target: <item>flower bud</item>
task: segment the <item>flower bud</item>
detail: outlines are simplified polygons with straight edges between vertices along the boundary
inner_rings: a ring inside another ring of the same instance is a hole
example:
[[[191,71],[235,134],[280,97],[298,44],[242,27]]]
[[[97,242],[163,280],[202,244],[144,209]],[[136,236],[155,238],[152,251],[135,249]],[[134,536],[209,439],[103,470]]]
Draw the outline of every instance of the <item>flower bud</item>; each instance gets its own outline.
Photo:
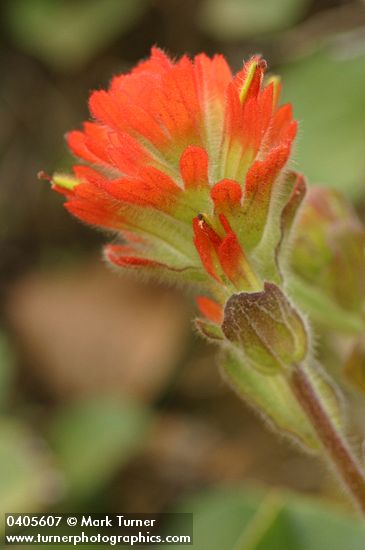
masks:
[[[316,319],[334,325],[338,317],[338,328],[344,327],[347,319],[349,327],[360,330],[364,328],[365,276],[365,230],[352,208],[337,191],[324,188],[311,188],[301,213],[297,228],[297,233],[292,251],[291,266],[296,279],[294,283],[298,301]]]
[[[300,315],[280,289],[275,284],[266,282],[262,291],[258,292],[235,294],[227,301],[222,328],[226,338],[242,351],[249,363],[259,370],[270,371],[286,370],[295,364],[304,360],[308,351],[308,341],[306,327]]]

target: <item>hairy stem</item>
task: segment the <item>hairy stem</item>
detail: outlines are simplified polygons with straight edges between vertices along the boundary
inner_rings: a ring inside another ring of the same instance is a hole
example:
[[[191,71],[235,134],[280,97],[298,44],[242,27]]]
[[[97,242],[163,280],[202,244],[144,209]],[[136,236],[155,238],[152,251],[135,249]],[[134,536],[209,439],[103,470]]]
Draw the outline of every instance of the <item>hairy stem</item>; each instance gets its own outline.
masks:
[[[348,443],[342,434],[338,430],[328,414],[310,379],[302,366],[298,365],[294,368],[290,381],[291,386],[296,397],[306,414],[315,430],[330,461],[348,493],[353,499],[364,516],[365,514],[365,477],[357,457],[353,454]]]

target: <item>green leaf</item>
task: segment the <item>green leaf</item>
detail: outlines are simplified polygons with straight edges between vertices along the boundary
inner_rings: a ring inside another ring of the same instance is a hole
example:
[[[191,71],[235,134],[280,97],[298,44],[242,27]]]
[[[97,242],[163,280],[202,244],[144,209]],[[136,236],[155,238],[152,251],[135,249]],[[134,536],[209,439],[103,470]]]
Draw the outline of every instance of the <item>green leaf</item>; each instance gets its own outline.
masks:
[[[139,405],[129,400],[118,401],[110,397],[99,397],[79,402],[66,408],[58,413],[51,426],[50,437],[60,465],[63,470],[71,492],[78,497],[85,497],[96,491],[108,481],[118,468],[124,465],[138,449],[143,442],[148,424],[149,416],[146,410]]]
[[[221,364],[222,372],[224,377],[250,407],[257,411],[271,426],[290,436],[303,445],[312,449],[317,449],[318,445],[317,439],[306,417],[295,399],[284,375],[279,372],[269,375],[263,373],[249,366],[242,365],[242,358],[228,352],[222,359]]]
[[[329,327],[333,330],[342,332],[354,335],[363,333],[365,329],[365,323],[364,318],[356,313],[344,310],[334,300],[319,289],[296,276],[291,273],[288,286],[289,293],[293,296],[304,312],[314,321],[325,327]]]
[[[47,469],[46,457],[36,449],[32,435],[25,426],[14,420],[2,418],[0,424],[0,515],[12,511],[37,511],[41,508],[54,481],[52,476],[51,469]],[[2,523],[0,530],[4,527]]]
[[[181,504],[176,511],[192,513],[194,524],[194,544],[188,548],[195,550],[215,550],[232,549],[243,529],[255,516],[257,508],[263,497],[259,493],[247,492],[240,490],[235,491],[230,488],[218,488],[209,490],[195,496]],[[182,529],[178,517],[168,528],[169,534]],[[165,545],[160,549],[173,550],[173,546]]]
[[[328,506],[312,499],[303,499],[292,497],[285,506],[285,513],[290,527],[295,535],[296,541],[300,542],[297,550],[323,550],[328,548],[332,550],[362,550],[365,546],[365,526],[363,522],[356,518],[341,512],[334,507]],[[261,550],[266,550],[267,546],[258,549]]]
[[[203,30],[221,40],[230,41],[239,39],[243,37],[257,37],[257,35],[271,33],[289,27],[294,23],[300,20],[309,4],[309,0],[205,0],[202,5],[198,15],[199,17],[199,23]]]
[[[218,488],[207,491],[185,501],[176,511],[181,512],[192,512],[194,516],[194,542],[191,550],[220,550],[225,549],[244,550],[363,550],[365,543],[365,527],[362,521],[341,511],[334,506],[313,498],[299,497],[286,492],[272,491],[265,496],[262,491],[241,487],[242,488]],[[173,531],[174,525],[169,525],[169,532]],[[166,550],[173,547],[163,546]]]
[[[277,491],[272,491],[263,500],[258,508],[255,516],[245,529],[234,546],[234,550],[253,550],[261,548],[263,544],[269,543],[271,550],[282,550],[296,547],[296,541],[285,518],[284,507],[286,498],[284,494]]]
[[[308,177],[309,183],[323,184],[340,189],[350,197],[356,199],[363,195],[365,166],[364,152],[365,148],[365,54],[345,58],[326,48],[279,69],[283,79],[283,100],[293,102],[295,117],[301,122],[297,148],[295,153],[296,167]]]
[[[53,67],[64,70],[80,68],[116,37],[129,29],[141,15],[147,5],[146,0],[71,0],[10,0],[5,5],[5,15],[11,33],[20,47]]]
[[[243,532],[234,550],[294,550],[321,550],[325,549],[338,550],[359,550],[364,547],[365,539],[365,526],[361,521],[340,512],[313,499],[300,498],[293,495],[273,493],[269,495],[261,504],[255,517]]]

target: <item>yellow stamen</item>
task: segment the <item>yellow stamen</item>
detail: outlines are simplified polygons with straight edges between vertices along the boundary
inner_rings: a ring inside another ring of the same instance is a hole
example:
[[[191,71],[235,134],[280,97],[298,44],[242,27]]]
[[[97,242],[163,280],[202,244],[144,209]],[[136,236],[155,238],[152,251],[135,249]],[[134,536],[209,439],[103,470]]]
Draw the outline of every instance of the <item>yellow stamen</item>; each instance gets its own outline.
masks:
[[[251,63],[251,64],[248,69],[245,80],[241,89],[240,92],[239,99],[240,97],[240,102],[243,103],[246,97],[257,69],[258,67],[259,62],[260,61],[256,60]]]
[[[63,188],[68,190],[72,190],[80,183],[78,179],[68,174],[60,173],[55,173],[52,178],[52,184]]]

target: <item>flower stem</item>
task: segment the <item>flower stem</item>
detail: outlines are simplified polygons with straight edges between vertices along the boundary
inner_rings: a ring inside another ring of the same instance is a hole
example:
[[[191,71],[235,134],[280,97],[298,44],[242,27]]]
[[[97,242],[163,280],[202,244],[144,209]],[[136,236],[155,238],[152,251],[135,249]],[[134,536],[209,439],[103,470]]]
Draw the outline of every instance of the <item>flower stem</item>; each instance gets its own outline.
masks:
[[[343,484],[345,488],[361,512],[365,515],[365,477],[358,459],[352,452],[348,443],[343,435],[338,430],[329,415],[309,377],[304,367],[298,364],[293,370],[290,382],[294,393],[297,399],[307,416],[316,432],[329,460]]]

